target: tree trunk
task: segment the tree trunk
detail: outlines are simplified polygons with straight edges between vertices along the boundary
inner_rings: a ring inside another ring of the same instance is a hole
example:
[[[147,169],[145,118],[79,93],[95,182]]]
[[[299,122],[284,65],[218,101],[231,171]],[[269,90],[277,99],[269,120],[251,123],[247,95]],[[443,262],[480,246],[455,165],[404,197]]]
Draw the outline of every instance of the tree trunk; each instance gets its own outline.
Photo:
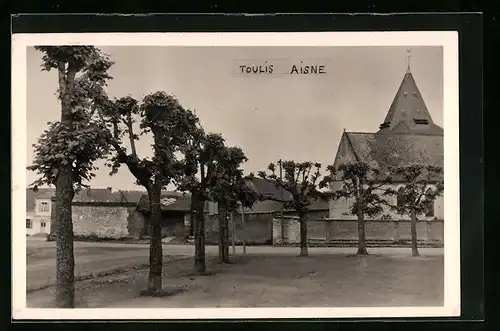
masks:
[[[300,256],[308,256],[308,252],[307,241],[308,238],[307,233],[307,216],[305,212],[301,212],[300,214],[299,212],[300,233]]]
[[[226,213],[224,220],[224,248],[223,246],[224,251],[224,255],[227,259],[228,263],[229,261],[229,224],[227,212]]]
[[[148,189],[148,193],[150,201],[151,218],[150,221],[150,246],[149,273],[147,290],[148,294],[152,295],[160,293],[162,289],[162,260],[163,254],[162,250],[161,235],[162,220],[161,211],[161,191],[162,185],[160,179],[156,178],[154,183],[153,183],[151,188]]]
[[[229,254],[228,245],[228,229],[227,214],[227,210],[225,206],[219,204],[219,257],[219,261],[223,263],[229,263],[229,259],[228,252]]]
[[[56,292],[56,307],[61,308],[74,308],[75,303],[74,274],[75,263],[74,258],[74,252],[72,214],[72,201],[74,196],[73,179],[73,167],[69,160],[65,160],[66,164],[61,163],[55,184],[56,188]],[[72,130],[73,119],[70,102],[74,87],[74,80],[76,71],[68,65],[67,72],[63,61],[58,63],[58,76],[61,104],[61,124],[65,125],[67,129]]]
[[[205,228],[204,209],[205,201],[198,198],[195,206],[196,210],[195,217],[196,217],[195,238],[195,272],[199,274],[203,274],[206,272],[205,249]]]
[[[359,210],[357,215],[358,219],[358,246],[357,255],[368,255],[368,254],[366,246],[365,225],[364,214],[362,210]]]
[[[416,213],[413,209],[411,212],[411,240],[412,256],[419,256],[417,241],[417,230],[416,228],[417,224],[417,220]]]
[[[56,184],[56,275],[56,308],[74,308],[75,301],[74,284],[74,271],[75,267],[74,252],[72,214],[72,200],[74,195],[72,177],[72,164],[68,164],[60,166],[58,177]]]

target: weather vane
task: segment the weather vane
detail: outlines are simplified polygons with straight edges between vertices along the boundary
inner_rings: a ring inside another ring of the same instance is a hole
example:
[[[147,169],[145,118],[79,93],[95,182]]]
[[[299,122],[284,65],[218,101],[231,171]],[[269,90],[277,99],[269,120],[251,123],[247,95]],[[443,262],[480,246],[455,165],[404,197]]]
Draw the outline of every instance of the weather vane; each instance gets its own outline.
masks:
[[[411,48],[408,48],[406,51],[408,55],[406,56],[407,60],[407,72],[410,72],[410,68],[411,52]]]

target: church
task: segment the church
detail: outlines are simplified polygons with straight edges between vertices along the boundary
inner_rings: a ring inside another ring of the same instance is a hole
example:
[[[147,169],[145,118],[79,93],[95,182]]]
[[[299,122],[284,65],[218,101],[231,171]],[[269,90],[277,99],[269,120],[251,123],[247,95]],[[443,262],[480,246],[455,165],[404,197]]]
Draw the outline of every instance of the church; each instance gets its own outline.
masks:
[[[338,169],[341,164],[352,162],[364,162],[380,169],[386,169],[390,166],[399,166],[412,163],[418,163],[442,167],[444,159],[443,129],[434,123],[431,115],[418,88],[408,63],[408,68],[404,76],[395,96],[383,121],[376,132],[360,132],[344,131],[341,137],[337,153],[334,162],[334,167]],[[342,198],[335,201],[331,201],[329,207],[329,218],[334,219],[356,219],[356,215],[350,215],[349,211],[352,201]],[[425,216],[426,220],[444,220],[443,196],[441,195],[429,206]],[[387,209],[383,213],[375,217],[375,219],[408,219],[407,215],[400,215]],[[331,189],[334,191],[342,189],[342,182],[337,180],[332,183]],[[404,183],[391,183],[393,189],[400,190]],[[371,218],[366,216],[367,220]]]

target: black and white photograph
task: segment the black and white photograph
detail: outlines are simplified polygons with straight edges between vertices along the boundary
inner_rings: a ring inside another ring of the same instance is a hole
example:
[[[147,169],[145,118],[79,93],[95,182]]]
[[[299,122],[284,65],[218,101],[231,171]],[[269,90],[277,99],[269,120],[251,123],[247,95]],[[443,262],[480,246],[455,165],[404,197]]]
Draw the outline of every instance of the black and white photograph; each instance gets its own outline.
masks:
[[[419,32],[238,33],[80,34],[13,35],[13,169],[13,315],[23,318],[119,319],[167,318],[431,317],[460,315],[460,243],[458,147],[458,36],[457,32]]]

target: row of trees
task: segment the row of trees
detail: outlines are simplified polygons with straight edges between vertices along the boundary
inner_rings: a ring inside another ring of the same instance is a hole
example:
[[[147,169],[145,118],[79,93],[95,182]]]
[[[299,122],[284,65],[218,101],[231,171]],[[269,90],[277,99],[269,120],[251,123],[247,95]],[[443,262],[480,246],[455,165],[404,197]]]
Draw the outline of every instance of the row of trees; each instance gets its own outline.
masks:
[[[195,224],[195,268],[198,273],[206,272],[205,255],[204,205],[208,201],[218,201],[222,210],[234,210],[238,205],[251,206],[257,199],[256,194],[247,188],[241,166],[247,159],[240,147],[227,147],[224,139],[220,134],[206,133],[193,111],[184,108],[175,97],[160,91],[145,96],[141,102],[129,96],[111,100],[106,93],[106,82],[113,78],[108,74],[113,62],[99,50],[91,46],[44,46],[35,48],[43,53],[43,70],[57,70],[59,87],[57,95],[61,105],[61,120],[50,124],[34,146],[34,162],[27,168],[38,173],[39,177],[33,184],[34,189],[41,185],[54,185],[56,189],[56,220],[57,270],[56,301],[57,307],[74,307],[74,261],[72,212],[71,205],[75,193],[96,175],[94,161],[107,158],[107,164],[111,169],[110,175],[114,175],[123,164],[135,178],[137,184],[145,188],[148,194],[151,213],[150,265],[147,292],[153,296],[162,290],[161,199],[161,190],[170,184],[176,185],[179,191],[191,193],[191,209]],[[148,135],[153,139],[151,156],[140,156],[135,143],[141,135]],[[221,260],[228,262],[228,242],[227,219],[221,216]]]
[[[411,222],[411,244],[413,256],[418,256],[417,233],[416,229],[417,219],[420,215],[425,214],[428,208],[443,191],[444,187],[442,168],[423,164],[414,164],[388,168],[385,172],[364,162],[353,162],[345,163],[336,168],[330,165],[326,167],[326,175],[321,176],[321,164],[308,162],[278,161],[279,168],[284,170],[284,176],[276,175],[276,165],[272,162],[268,168],[268,172],[262,171],[258,173],[260,177],[274,184],[279,188],[291,193],[292,198],[285,200],[277,198],[272,199],[282,202],[287,208],[296,210],[299,216],[300,232],[300,256],[307,256],[307,215],[310,203],[314,200],[322,200],[326,201],[340,199],[350,200],[350,214],[357,216],[358,232],[358,246],[357,255],[367,255],[365,228],[365,216],[373,217],[379,215],[387,208],[401,215],[409,215]],[[340,185],[341,189],[332,189],[331,185],[336,180]],[[394,190],[394,183],[400,183],[399,190]],[[330,187],[328,191],[324,190]]]
[[[246,181],[254,175],[244,176],[241,165],[248,160],[240,147],[228,147],[220,134],[206,133],[194,112],[183,107],[175,97],[160,91],[147,95],[140,101],[128,96],[110,100],[106,92],[106,82],[112,78],[108,72],[114,63],[97,48],[90,46],[45,46],[36,48],[42,53],[42,70],[57,70],[59,83],[57,95],[61,105],[61,120],[48,125],[36,144],[33,164],[27,168],[38,173],[40,177],[32,186],[51,185],[56,186],[56,228],[57,264],[56,305],[61,308],[74,306],[74,268],[72,202],[75,192],[94,177],[95,161],[105,158],[113,176],[123,164],[135,178],[137,184],[145,188],[149,198],[151,218],[150,262],[147,293],[155,296],[162,290],[161,191],[169,184],[175,185],[178,190],[191,193],[191,211],[195,226],[195,270],[199,273],[206,273],[205,252],[205,227],[204,208],[207,201],[217,201],[219,209],[220,244],[219,250],[221,262],[229,262],[228,222],[226,215],[240,207],[250,207],[259,199],[265,199],[248,188]],[[359,220],[360,247],[357,253],[366,254],[363,217],[376,213],[384,199],[373,192],[382,186],[373,175],[374,170],[361,163],[345,165],[339,170],[345,185],[343,190],[332,192],[325,190],[338,174],[332,166],[327,167],[327,176],[320,175],[321,164],[309,162],[280,161],[279,165],[284,171],[284,176],[275,174],[276,166],[272,164],[257,175],[291,194],[292,198],[282,201],[287,208],[293,208],[299,213],[301,234],[301,255],[307,255],[307,210],[312,199],[337,199],[343,197],[354,197],[356,201],[351,208]],[[152,138],[151,156],[140,156],[135,143],[144,134]],[[413,197],[423,203],[434,196],[427,191],[424,195],[406,194],[408,201]],[[408,192],[415,192],[416,182],[413,186],[407,185]],[[422,210],[413,206],[415,218]],[[401,175],[408,175],[412,172],[407,169]],[[384,195],[394,194],[386,189]]]

